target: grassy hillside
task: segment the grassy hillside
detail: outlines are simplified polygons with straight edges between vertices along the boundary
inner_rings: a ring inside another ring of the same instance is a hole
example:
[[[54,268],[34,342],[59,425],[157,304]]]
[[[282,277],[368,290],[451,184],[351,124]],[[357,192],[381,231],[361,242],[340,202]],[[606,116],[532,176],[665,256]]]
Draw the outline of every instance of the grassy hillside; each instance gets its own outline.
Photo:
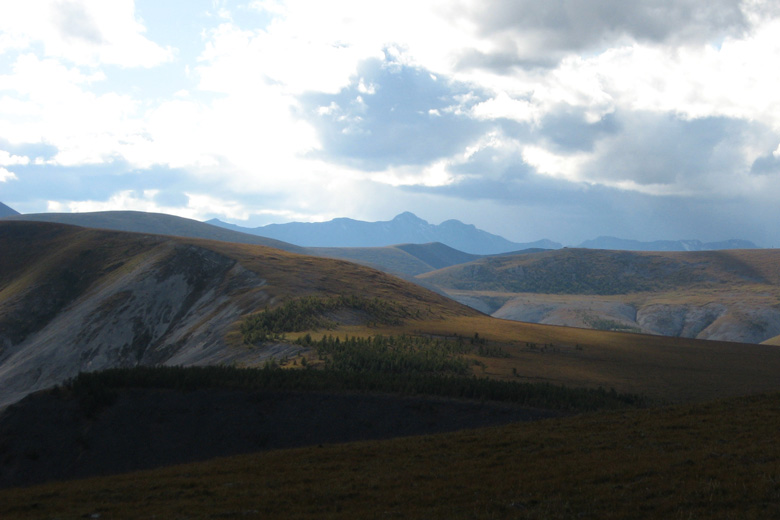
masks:
[[[665,291],[694,287],[721,287],[725,284],[776,285],[780,282],[780,250],[760,250],[688,252],[634,252],[576,249],[564,249],[533,254],[493,257],[424,274],[419,277],[446,289],[492,291],[514,293],[573,294],[590,294],[607,295]]]
[[[621,394],[641,395],[654,404],[677,403],[679,407],[599,413],[441,435],[285,450],[107,478],[0,491],[0,518],[166,517],[361,518],[643,518],[760,518],[777,516],[780,496],[776,434],[780,401],[780,350],[776,346],[700,340],[506,321],[484,315],[412,283],[347,261],[306,256],[256,245],[122,233],[35,222],[0,222],[0,249],[14,253],[0,258],[0,382],[12,386],[22,380],[60,382],[80,370],[144,364],[231,364],[269,367],[255,371],[232,368],[119,370],[78,378],[76,383],[49,394],[72,399],[69,405],[43,400],[43,408],[24,424],[71,433],[67,450],[74,468],[112,442],[146,450],[151,443],[134,441],[123,424],[182,440],[166,413],[148,415],[166,402],[194,432],[207,412],[240,401],[263,410],[262,391],[297,392],[299,401],[276,418],[318,410],[300,402],[302,394],[355,392],[433,394],[441,398],[503,399],[548,409],[584,398],[585,405],[562,410],[591,410],[592,397],[622,400]],[[753,257],[740,252],[707,256],[644,255],[635,263],[611,254],[587,258],[618,279],[596,278],[590,288],[615,290],[646,283],[672,298],[742,285],[765,297],[758,288],[778,283],[778,268],[771,251]],[[503,276],[510,270],[527,274],[535,261],[545,266],[541,272],[587,274],[594,268],[567,251],[559,262],[548,253],[476,263]],[[1,462],[18,470],[41,460],[44,441],[29,433],[0,429]],[[425,423],[446,409],[421,401],[412,405]],[[85,422],[57,423],[70,405],[88,418]],[[349,419],[368,429],[387,416],[358,414]],[[263,439],[237,421],[229,432],[249,436],[249,447]],[[337,422],[356,401],[346,401],[322,416]],[[199,408],[180,393],[201,392],[211,408]],[[298,431],[321,431],[323,423],[293,423]],[[255,393],[239,398],[229,393],[246,382]],[[206,373],[220,381],[202,381],[192,374]],[[6,413],[21,414],[27,404],[20,403]],[[360,406],[390,408],[370,400]],[[207,441],[225,433],[208,430]],[[100,428],[121,425],[105,436]],[[408,417],[393,407],[392,418]],[[130,396],[144,394],[139,406]],[[79,383],[88,391],[78,397]]]
[[[80,371],[139,364],[201,364],[238,363],[261,364],[270,357],[289,355],[303,348],[287,343],[245,345],[238,332],[243,316],[305,296],[331,297],[359,295],[368,300],[392,301],[417,317],[444,317],[478,314],[451,300],[384,273],[344,261],[304,256],[262,246],[99,230],[47,223],[2,221],[0,225],[0,246],[5,254],[0,259],[0,407],[31,392],[60,382]],[[347,310],[339,320],[363,324],[371,317]]]
[[[650,410],[609,412],[438,435],[285,450],[222,459],[131,474],[0,491],[0,516],[5,519],[60,518],[214,518],[221,517],[305,519],[341,518],[562,519],[577,518],[636,519],[677,518],[750,519],[776,518],[780,513],[780,449],[775,441],[779,420],[780,395],[770,395]]]
[[[416,285],[375,270],[344,261],[304,256],[254,245],[120,233],[38,223],[0,222],[0,246],[14,255],[3,255],[0,291],[0,332],[13,345],[45,326],[48,336],[71,346],[62,350],[54,340],[30,346],[41,361],[62,358],[51,377],[67,378],[83,367],[108,368],[113,363],[214,363],[235,362],[262,365],[269,356],[293,356],[312,347],[290,343],[310,332],[316,341],[325,333],[340,337],[411,336],[464,343],[470,347],[458,355],[472,362],[470,371],[479,377],[549,383],[579,387],[605,387],[671,402],[739,395],[748,392],[780,390],[780,351],[770,346],[715,342],[539,325],[493,319]],[[312,330],[288,329],[286,341],[247,342],[240,329],[250,317],[309,296],[318,298],[359,297],[366,302],[385,302],[405,312],[398,322],[383,319],[370,308],[340,306],[321,312]],[[42,379],[34,358],[19,353],[31,378]],[[166,286],[191,279],[183,288],[190,296],[178,298]],[[16,370],[6,357],[0,370]],[[479,349],[500,352],[500,356],[480,355]],[[123,280],[132,274],[136,281],[129,285]],[[118,349],[114,354],[104,351],[113,345]],[[151,290],[163,290],[150,299]],[[169,322],[156,323],[167,315]]]

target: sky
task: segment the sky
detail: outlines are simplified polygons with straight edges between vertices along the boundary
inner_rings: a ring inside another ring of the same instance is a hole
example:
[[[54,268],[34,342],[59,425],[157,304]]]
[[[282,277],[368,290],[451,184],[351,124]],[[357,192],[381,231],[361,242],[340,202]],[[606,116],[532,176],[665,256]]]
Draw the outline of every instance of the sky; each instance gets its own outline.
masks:
[[[392,1],[314,0],[27,0],[0,3],[0,201],[23,213],[137,210],[167,213],[200,220],[215,218],[249,227],[293,221],[324,221],[341,216],[377,222],[408,210],[434,224],[454,218],[518,242],[548,238],[571,246],[601,234],[639,240],[690,239],[709,241],[742,238],[764,247],[780,247],[780,6],[775,0],[557,0],[396,0]]]

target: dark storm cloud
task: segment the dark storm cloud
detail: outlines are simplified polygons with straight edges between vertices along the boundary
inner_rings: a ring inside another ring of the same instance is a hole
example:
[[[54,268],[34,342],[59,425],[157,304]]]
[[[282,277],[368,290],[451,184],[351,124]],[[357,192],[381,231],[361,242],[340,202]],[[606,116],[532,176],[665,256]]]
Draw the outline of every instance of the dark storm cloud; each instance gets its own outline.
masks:
[[[463,67],[487,68],[502,71],[513,67],[552,66],[565,52],[595,50],[622,37],[628,37],[640,41],[677,43],[687,41],[705,42],[719,38],[726,34],[739,34],[749,26],[737,0],[714,0],[706,3],[696,0],[662,0],[638,2],[619,0],[565,0],[554,2],[542,2],[535,0],[488,0],[477,4],[475,8],[452,8],[453,16],[461,16],[478,25],[481,37],[491,40],[496,47],[491,52],[469,51],[462,56],[460,62]]]
[[[596,141],[606,135],[614,134],[622,128],[614,113],[607,114],[597,122],[587,122],[583,108],[566,107],[558,109],[548,113],[542,118],[538,132],[546,140],[559,150],[566,152],[579,151],[592,151]]]
[[[761,131],[745,121],[721,117],[710,117],[691,120],[681,119],[673,115],[645,112],[635,112],[616,115],[621,128],[620,133],[603,140],[599,145],[598,155],[581,171],[587,179],[607,181],[631,180],[641,185],[658,184],[674,184],[694,180],[705,175],[743,171],[747,168],[742,148],[745,141]]]
[[[373,170],[402,165],[423,165],[458,152],[471,140],[486,128],[486,123],[470,119],[454,110],[468,99],[467,104],[480,102],[468,88],[435,77],[425,70],[372,59],[362,65],[359,73],[350,86],[335,95],[311,94],[302,98],[307,119],[315,126],[323,146],[323,154],[329,159],[361,169]]]

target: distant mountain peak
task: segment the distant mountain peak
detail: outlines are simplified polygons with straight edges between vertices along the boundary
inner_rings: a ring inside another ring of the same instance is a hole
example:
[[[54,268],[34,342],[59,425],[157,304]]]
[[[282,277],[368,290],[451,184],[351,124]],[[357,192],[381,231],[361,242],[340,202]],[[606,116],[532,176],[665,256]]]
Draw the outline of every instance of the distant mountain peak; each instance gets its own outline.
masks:
[[[1,202],[0,203],[0,218],[8,216],[19,215],[20,213],[6,205]]]
[[[343,218],[334,219],[328,222],[312,223],[295,222],[283,224],[273,224],[252,229],[238,227],[213,220],[209,223],[235,230],[275,239],[307,247],[381,247],[400,244],[426,244],[437,242],[466,253],[475,254],[494,254],[536,247],[558,248],[563,247],[548,240],[527,244],[512,242],[502,237],[479,229],[472,224],[465,224],[457,220],[448,220],[439,225],[430,224],[413,213],[407,211],[399,214],[389,221],[368,222]]]
[[[422,219],[413,213],[408,211],[407,211],[397,215],[397,216],[392,219],[392,222],[401,223],[415,223],[428,224],[428,222]]]

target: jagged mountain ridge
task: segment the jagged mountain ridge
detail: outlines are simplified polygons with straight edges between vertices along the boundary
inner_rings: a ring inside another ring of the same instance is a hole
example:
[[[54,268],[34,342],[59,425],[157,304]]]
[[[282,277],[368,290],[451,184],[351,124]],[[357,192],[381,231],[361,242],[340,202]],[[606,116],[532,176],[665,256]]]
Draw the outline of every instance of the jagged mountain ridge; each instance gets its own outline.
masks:
[[[562,245],[548,240],[542,240],[531,243],[516,243],[456,220],[448,220],[438,225],[431,224],[409,212],[403,212],[390,221],[367,222],[346,218],[338,218],[327,222],[317,223],[296,222],[283,224],[272,224],[256,228],[245,228],[213,219],[206,223],[246,233],[251,233],[307,247],[380,247],[398,244],[422,244],[438,242],[463,252],[471,254],[486,255],[531,248],[557,249]]]

